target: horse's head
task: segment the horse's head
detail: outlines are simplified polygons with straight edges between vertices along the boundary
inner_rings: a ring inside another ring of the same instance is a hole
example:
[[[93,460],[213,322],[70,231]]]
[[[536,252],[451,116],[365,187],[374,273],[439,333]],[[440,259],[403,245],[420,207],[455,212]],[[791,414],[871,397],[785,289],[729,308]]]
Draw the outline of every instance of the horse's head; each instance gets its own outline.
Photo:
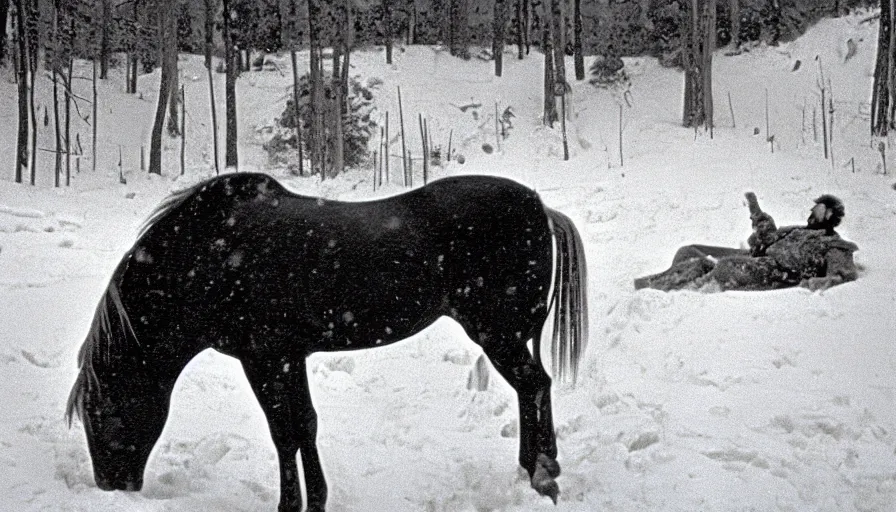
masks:
[[[158,374],[160,365],[147,365],[147,357],[139,346],[127,339],[134,334],[125,315],[119,315],[115,308],[121,306],[115,290],[101,300],[89,335],[80,353],[80,372],[71,392],[67,409],[68,422],[76,414],[83,424],[92,461],[97,486],[104,490],[121,490],[136,491],[142,489],[144,468],[151,451],[162,431],[167,415],[174,379]]]
[[[76,413],[83,425],[93,466],[95,480],[98,487],[104,490],[118,490],[137,491],[142,488],[144,469],[153,446],[161,434],[168,413],[170,390],[160,383],[154,383],[138,373],[126,374],[113,374],[107,370],[96,370],[83,367],[71,395],[68,414]]]

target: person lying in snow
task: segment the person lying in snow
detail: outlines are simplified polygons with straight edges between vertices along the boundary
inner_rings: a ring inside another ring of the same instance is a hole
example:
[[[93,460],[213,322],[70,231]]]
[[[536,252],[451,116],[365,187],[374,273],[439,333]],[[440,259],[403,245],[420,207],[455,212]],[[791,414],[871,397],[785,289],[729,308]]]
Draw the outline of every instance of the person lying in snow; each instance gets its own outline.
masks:
[[[838,284],[855,280],[858,276],[852,255],[859,248],[856,244],[842,239],[835,230],[845,216],[844,204],[836,197],[826,194],[816,199],[806,226],[792,226],[778,229],[772,217],[760,209],[755,194],[748,192],[746,196],[750,208],[753,233],[748,240],[749,249],[738,249],[701,245],[689,245],[680,248],[674,256],[672,266],[664,272],[635,279],[635,289],[652,288],[667,291],[681,289],[708,290],[769,290],[799,285],[814,290],[825,289]]]

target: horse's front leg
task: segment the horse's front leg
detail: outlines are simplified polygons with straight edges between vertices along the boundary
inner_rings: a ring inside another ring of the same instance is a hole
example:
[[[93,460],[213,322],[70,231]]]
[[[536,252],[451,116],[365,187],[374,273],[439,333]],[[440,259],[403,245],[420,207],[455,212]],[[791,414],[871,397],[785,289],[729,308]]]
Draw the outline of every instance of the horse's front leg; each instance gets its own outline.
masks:
[[[307,512],[324,512],[326,503],[327,487],[316,446],[317,416],[312,403],[308,385],[305,361],[297,362],[289,363],[281,360],[260,362],[242,363],[249,381],[267,418],[272,438],[279,457],[281,488],[278,512],[300,512],[302,508],[302,495],[295,452],[301,452],[306,488],[308,495]]]

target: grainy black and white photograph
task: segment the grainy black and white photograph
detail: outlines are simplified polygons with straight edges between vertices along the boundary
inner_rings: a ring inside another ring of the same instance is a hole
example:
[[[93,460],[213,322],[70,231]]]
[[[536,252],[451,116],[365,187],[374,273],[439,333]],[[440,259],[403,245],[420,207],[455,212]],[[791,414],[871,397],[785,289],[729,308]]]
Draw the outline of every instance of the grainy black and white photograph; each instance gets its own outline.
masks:
[[[0,0],[0,181],[0,512],[566,512],[893,512],[896,499],[896,0]]]

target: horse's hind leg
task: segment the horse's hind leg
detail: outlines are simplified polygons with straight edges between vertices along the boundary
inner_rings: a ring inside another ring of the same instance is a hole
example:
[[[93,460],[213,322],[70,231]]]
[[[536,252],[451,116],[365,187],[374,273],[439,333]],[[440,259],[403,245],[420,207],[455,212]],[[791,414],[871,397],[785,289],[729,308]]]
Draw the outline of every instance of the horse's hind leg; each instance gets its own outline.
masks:
[[[242,363],[249,381],[267,418],[272,438],[279,457],[281,490],[279,512],[300,512],[302,508],[302,497],[295,452],[301,452],[306,488],[308,495],[308,512],[324,512],[327,496],[327,488],[316,445],[317,417],[310,395],[304,358],[301,362],[291,364],[283,360]]]
[[[497,370],[517,392],[519,405],[520,423],[520,444],[519,461],[522,467],[529,473],[532,487],[541,494],[548,496],[556,503],[559,489],[554,479],[560,474],[560,468],[556,460],[557,454],[556,440],[554,432],[551,403],[551,379],[523,344],[516,343],[507,345],[489,344],[483,346],[485,352]]]

